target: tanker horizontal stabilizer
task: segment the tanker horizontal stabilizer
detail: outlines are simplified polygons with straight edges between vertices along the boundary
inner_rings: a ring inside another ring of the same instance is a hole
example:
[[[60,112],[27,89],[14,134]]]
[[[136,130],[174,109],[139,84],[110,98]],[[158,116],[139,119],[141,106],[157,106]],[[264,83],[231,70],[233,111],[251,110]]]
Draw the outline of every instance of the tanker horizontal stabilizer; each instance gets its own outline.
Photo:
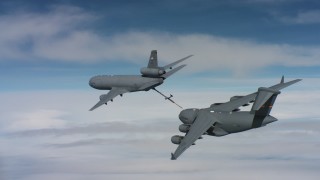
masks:
[[[166,69],[164,70],[168,69],[172,69],[173,66],[177,65],[177,64],[182,62],[183,61],[184,61],[189,58],[193,56],[194,55],[190,55],[186,57],[176,61],[163,67],[163,69]]]
[[[162,78],[166,79],[173,74],[185,67],[187,65],[182,65],[178,66],[177,68],[175,68],[172,70],[161,76]]]

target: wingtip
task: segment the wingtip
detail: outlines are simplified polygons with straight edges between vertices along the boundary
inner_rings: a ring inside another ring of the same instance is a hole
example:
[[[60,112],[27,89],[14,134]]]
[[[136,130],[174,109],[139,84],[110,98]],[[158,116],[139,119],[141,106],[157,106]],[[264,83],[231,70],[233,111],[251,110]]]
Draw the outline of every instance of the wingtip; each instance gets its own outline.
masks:
[[[301,79],[296,79],[288,82],[294,82],[295,83],[303,80]],[[284,76],[282,76],[280,83],[282,83],[280,84],[284,83]]]
[[[92,111],[99,107],[99,106],[96,105],[92,107],[89,111]]]
[[[303,80],[301,79],[297,79],[295,80],[291,81],[295,83],[298,82]]]
[[[176,160],[176,158],[172,152],[171,155],[171,160]]]

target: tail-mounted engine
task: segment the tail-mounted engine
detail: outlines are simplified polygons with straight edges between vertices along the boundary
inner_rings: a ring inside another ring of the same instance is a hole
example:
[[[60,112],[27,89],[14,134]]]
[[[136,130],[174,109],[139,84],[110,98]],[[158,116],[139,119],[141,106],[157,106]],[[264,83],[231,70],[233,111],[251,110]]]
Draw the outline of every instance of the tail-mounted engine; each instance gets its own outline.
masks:
[[[155,68],[151,68],[143,67],[145,68],[141,68],[140,71],[143,76],[150,77],[159,77],[164,74],[166,73],[166,71],[161,69]]]

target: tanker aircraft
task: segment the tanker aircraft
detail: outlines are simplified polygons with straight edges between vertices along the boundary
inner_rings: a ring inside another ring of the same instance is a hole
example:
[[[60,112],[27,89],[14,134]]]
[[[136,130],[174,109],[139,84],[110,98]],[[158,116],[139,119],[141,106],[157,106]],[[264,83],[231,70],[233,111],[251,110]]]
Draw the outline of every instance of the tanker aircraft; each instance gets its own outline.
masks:
[[[187,134],[184,136],[175,135],[171,139],[172,143],[179,145],[174,153],[171,153],[171,160],[175,160],[188,148],[192,145],[195,145],[195,141],[198,139],[202,139],[202,135],[218,136],[224,136],[233,133],[237,133],[255,128],[259,128],[278,120],[274,117],[269,115],[278,94],[280,94],[280,90],[302,80],[300,79],[293,80],[285,83],[284,81],[284,77],[282,77],[281,82],[268,88],[262,87],[258,88],[258,91],[245,96],[235,96],[231,97],[229,102],[212,104],[209,108],[197,109],[187,109],[180,111],[179,118],[183,124],[179,125],[179,131]],[[240,111],[240,106],[247,106],[253,102],[251,111]]]
[[[149,91],[150,89],[154,90],[160,94],[165,97],[165,99],[170,101],[175,104],[181,108],[183,108],[177,104],[170,98],[174,97],[170,94],[170,96],[166,96],[156,89],[155,88],[163,83],[165,79],[169,77],[173,74],[185,67],[187,65],[181,65],[173,69],[172,68],[176,65],[189,58],[194,55],[190,55],[186,57],[169,64],[162,67],[158,66],[157,50],[152,50],[149,60],[148,66],[140,69],[141,75],[101,75],[92,77],[89,82],[89,85],[94,88],[100,90],[111,90],[106,94],[100,95],[100,101],[89,110],[91,111],[108,102],[113,100],[118,95],[122,96],[124,93],[142,91]],[[167,72],[168,68],[171,70]]]

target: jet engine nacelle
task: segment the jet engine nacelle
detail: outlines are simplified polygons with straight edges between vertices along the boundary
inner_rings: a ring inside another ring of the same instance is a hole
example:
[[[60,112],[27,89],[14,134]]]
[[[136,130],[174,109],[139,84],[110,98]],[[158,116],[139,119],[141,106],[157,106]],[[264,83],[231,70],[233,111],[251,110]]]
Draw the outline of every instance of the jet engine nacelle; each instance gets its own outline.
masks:
[[[184,137],[185,136],[174,135],[176,136],[172,136],[171,138],[171,142],[174,144],[180,144],[182,140]]]
[[[104,94],[100,95],[99,99],[101,100],[104,99],[105,96],[107,96],[107,94]]]
[[[190,130],[190,126],[185,124],[181,124],[179,127],[179,131],[185,133],[186,133]]]
[[[196,118],[199,110],[197,109],[187,109],[182,111],[181,111],[179,115],[179,119],[185,124],[192,124]]]
[[[234,96],[230,98],[230,102],[231,101],[244,97],[245,96]]]
[[[145,68],[141,68],[140,71],[143,76],[152,77],[158,77],[166,73],[167,72],[161,69],[151,68],[143,67]]]

